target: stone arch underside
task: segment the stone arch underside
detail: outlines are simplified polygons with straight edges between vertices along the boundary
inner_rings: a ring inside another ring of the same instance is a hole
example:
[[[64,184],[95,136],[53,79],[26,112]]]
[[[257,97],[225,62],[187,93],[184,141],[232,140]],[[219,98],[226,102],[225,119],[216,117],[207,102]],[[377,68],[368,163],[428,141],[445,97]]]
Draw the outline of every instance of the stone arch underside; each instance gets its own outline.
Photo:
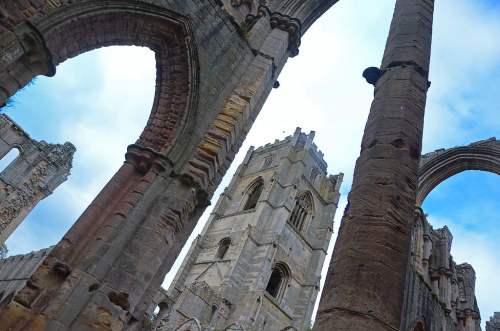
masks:
[[[469,145],[439,150],[423,155],[420,162],[419,173],[419,183],[417,193],[417,206],[421,206],[427,195],[440,183],[454,175],[467,170],[477,170],[490,172],[500,175],[500,141],[493,138],[476,142]]]
[[[155,50],[158,70],[156,95],[151,119],[136,145],[129,146],[125,163],[30,278],[29,282],[9,304],[0,311],[0,325],[13,330],[32,329],[132,329],[140,326],[156,292],[233,159],[292,51],[289,44],[295,32],[287,30],[287,22],[318,17],[333,2],[326,0],[291,1],[303,5],[283,8],[283,13],[276,13],[277,26],[267,16],[255,21],[253,27],[258,32],[242,35],[242,21],[232,22],[222,1],[190,1],[168,0],[147,4],[143,1],[45,0],[34,6],[35,12],[7,26],[0,22],[0,47],[0,104],[38,74],[50,75],[54,73],[55,65],[82,52],[108,45],[143,45]],[[6,0],[20,11],[29,4]],[[188,87],[174,84],[181,81],[187,82]],[[9,40],[15,42],[13,48],[8,48]],[[195,38],[198,52],[190,41]],[[200,83],[198,88],[198,70],[200,70]],[[192,21],[193,37],[189,33]],[[162,62],[168,64],[163,72]]]
[[[155,52],[157,73],[155,96],[150,118],[135,145],[129,146],[124,164],[31,277],[32,279],[0,313],[0,328],[10,325],[14,329],[66,328],[69,324],[76,328],[91,329],[97,323],[104,326],[115,323],[118,329],[126,323],[133,324],[142,319],[144,307],[149,304],[151,293],[157,289],[172,262],[169,249],[175,244],[174,234],[185,236],[190,226],[183,229],[181,223],[196,220],[203,206],[197,198],[196,191],[163,175],[183,150],[184,141],[191,139],[189,133],[196,124],[195,117],[198,93],[198,59],[188,18],[160,7],[132,1],[96,1],[92,0],[65,5],[13,28],[17,33],[18,40],[26,42],[17,48],[26,51],[6,66],[0,65],[0,87],[9,97],[39,74],[53,74],[51,70],[42,69],[56,66],[65,60],[96,48],[113,45],[128,45],[147,46]],[[93,309],[104,299],[106,320],[100,321],[100,311],[93,311],[95,319],[74,309]],[[37,61],[47,61],[46,65],[29,66],[30,47],[42,53],[32,57]],[[58,314],[62,311],[72,311],[64,319]],[[5,34],[0,34],[0,45],[4,40]],[[166,186],[177,194],[165,192]],[[0,59],[9,58],[2,55],[0,51]]]
[[[160,153],[171,152],[171,159],[182,150],[171,145],[178,132],[181,141],[184,132],[191,130],[194,122],[198,91],[198,62],[196,49],[193,43],[192,31],[188,18],[160,7],[139,2],[117,1],[92,1],[70,4],[51,11],[45,16],[38,17],[30,21],[27,27],[23,27],[18,34],[21,40],[35,39],[34,34],[44,42],[43,48],[46,52],[47,67],[54,68],[67,59],[98,48],[108,46],[145,46],[155,52],[156,64],[156,74],[155,95],[150,117],[136,144]],[[39,74],[52,74],[52,72],[36,72],[32,70],[11,70],[16,64],[12,64],[5,70],[17,82],[28,82]],[[19,79],[16,74],[26,76],[32,74],[30,78]],[[20,84],[19,89],[25,85]]]

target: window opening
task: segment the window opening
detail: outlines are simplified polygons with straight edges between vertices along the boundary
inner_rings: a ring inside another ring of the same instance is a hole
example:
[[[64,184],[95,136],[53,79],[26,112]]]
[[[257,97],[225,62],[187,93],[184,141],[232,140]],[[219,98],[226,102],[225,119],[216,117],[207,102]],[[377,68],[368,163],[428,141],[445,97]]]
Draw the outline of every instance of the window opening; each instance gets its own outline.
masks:
[[[302,231],[303,229],[306,218],[311,214],[311,202],[310,198],[306,193],[297,198],[295,203],[294,208],[289,218],[288,222],[294,226],[297,230]]]
[[[260,181],[260,182],[256,184],[249,195],[244,207],[243,210],[246,210],[255,208],[258,201],[263,190],[264,186],[262,181]]]
[[[290,277],[290,274],[287,266],[282,263],[278,262],[274,267],[271,273],[270,278],[266,287],[266,291],[273,297],[277,300],[280,300],[283,296],[284,293],[287,286],[288,281]]]
[[[317,168],[315,167],[313,167],[311,171],[310,177],[310,181],[314,183],[319,175],[319,172]]]
[[[231,242],[230,238],[224,238],[219,242],[219,246],[216,254],[216,258],[221,259],[223,259],[227,252],[231,244]]]
[[[0,173],[4,171],[19,155],[20,153],[18,149],[16,148],[12,148],[4,157],[0,159]]]

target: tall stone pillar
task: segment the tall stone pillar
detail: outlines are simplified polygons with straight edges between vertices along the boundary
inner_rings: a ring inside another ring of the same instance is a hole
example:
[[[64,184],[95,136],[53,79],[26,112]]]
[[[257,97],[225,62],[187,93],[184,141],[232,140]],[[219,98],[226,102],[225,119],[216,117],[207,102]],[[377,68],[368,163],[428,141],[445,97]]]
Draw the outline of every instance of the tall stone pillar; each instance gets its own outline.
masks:
[[[381,68],[368,68],[363,75],[375,86],[374,98],[363,137],[360,156],[355,167],[353,184],[348,198],[349,202],[343,217],[321,300],[314,330],[399,330],[404,300],[404,289],[410,250],[411,228],[415,206],[419,159],[420,158],[430,56],[434,0],[397,0],[395,10]]]

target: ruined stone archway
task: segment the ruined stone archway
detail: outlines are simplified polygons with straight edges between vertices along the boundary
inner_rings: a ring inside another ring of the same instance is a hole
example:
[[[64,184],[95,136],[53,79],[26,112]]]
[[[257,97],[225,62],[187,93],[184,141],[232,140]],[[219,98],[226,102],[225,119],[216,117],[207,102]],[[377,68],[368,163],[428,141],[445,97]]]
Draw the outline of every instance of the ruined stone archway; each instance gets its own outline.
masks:
[[[159,70],[153,114],[139,140],[128,148],[124,164],[31,277],[27,284],[0,313],[0,328],[23,329],[129,329],[140,326],[158,288],[234,157],[288,58],[297,54],[297,40],[310,24],[335,2],[329,1],[294,1],[285,5],[271,2],[268,13],[252,21],[251,32],[244,28],[245,21],[233,15],[237,9],[226,0],[190,1],[167,0],[150,4],[145,1],[43,0],[32,8],[20,8],[29,4],[6,0],[12,11],[24,12],[25,18],[9,20],[9,27],[0,23],[0,70],[0,104],[38,74],[52,75],[56,64],[71,56],[105,45],[143,45],[155,50]],[[305,21],[304,26],[294,25],[296,29],[290,28],[290,22]],[[0,18],[7,16],[0,10]]]
[[[417,191],[417,206],[421,206],[428,194],[439,184],[450,177],[466,170],[478,170],[490,172],[500,175],[500,142],[494,138],[476,142],[467,146],[463,146],[446,149],[442,149],[423,155],[421,158],[419,170],[419,183]]]
[[[78,300],[80,307],[92,307],[104,297],[108,300],[110,320],[102,321],[104,326],[114,322],[121,326],[128,320],[132,323],[141,317],[132,316],[127,312],[139,304],[146,305],[149,299],[146,289],[156,287],[171,259],[167,258],[170,241],[158,239],[168,235],[172,226],[159,224],[153,239],[151,231],[158,218],[139,211],[132,215],[132,208],[143,203],[149,211],[159,190],[150,190],[157,178],[176,158],[182,147],[168,148],[181,145],[191,138],[188,132],[196,125],[195,116],[198,91],[198,62],[189,21],[186,17],[163,8],[138,2],[120,1],[88,1],[64,5],[16,26],[13,30],[17,40],[11,40],[13,49],[21,49],[24,53],[19,56],[0,56],[13,60],[6,67],[0,66],[0,85],[5,96],[10,96],[39,74],[52,74],[56,65],[69,58],[100,47],[114,45],[135,45],[148,47],[155,52],[157,73],[155,97],[149,120],[135,145],[129,146],[125,163],[45,260],[32,277],[39,281],[26,285],[0,315],[0,328],[6,327],[40,329],[74,323],[82,328],[91,327],[93,321],[87,316],[76,322],[78,312],[73,308]],[[179,214],[192,215],[197,203],[190,187],[177,191],[181,201],[175,204],[180,210]],[[138,251],[139,243],[131,247],[134,236],[148,242],[157,244],[155,257],[150,253],[155,250],[147,247]],[[128,260],[133,269],[127,267],[128,281],[117,274],[123,274],[124,265],[118,266]],[[71,319],[63,321],[58,313],[71,308]],[[176,187],[167,180],[168,176],[156,181],[156,185]],[[110,277],[105,288],[99,289],[105,277]],[[36,295],[27,301],[20,300],[29,293]],[[72,292],[75,288],[86,289],[83,293]],[[4,44],[6,34],[1,34],[0,44]],[[153,213],[163,215],[162,207]],[[187,192],[187,199],[178,191]],[[135,286],[135,294],[128,293]],[[173,202],[166,197],[166,204]],[[139,273],[148,273],[140,278]],[[73,288],[65,293],[64,288]],[[188,209],[183,205],[190,202]],[[13,321],[18,318],[24,322]],[[141,226],[148,221],[148,226]]]
[[[154,101],[150,117],[142,133],[137,141],[138,145],[161,153],[167,150],[182,123],[192,127],[194,123],[192,110],[196,109],[198,82],[198,70],[197,55],[188,18],[165,9],[139,2],[115,1],[108,2],[96,1],[88,1],[84,3],[76,3],[63,6],[18,27],[16,33],[19,39],[45,53],[43,58],[48,62],[41,67],[50,67],[49,73],[35,71],[23,64],[22,56],[8,66],[0,74],[2,84],[9,79],[19,83],[18,89],[24,87],[21,82],[28,82],[38,74],[50,74],[55,71],[56,66],[67,59],[97,48],[114,45],[131,45],[148,47],[155,52],[157,72]],[[34,56],[31,47],[21,45],[26,50],[24,55]],[[43,44],[36,47],[36,39]],[[185,126],[181,131],[190,130]],[[16,84],[5,84],[12,87]],[[43,57],[37,56],[38,61]]]

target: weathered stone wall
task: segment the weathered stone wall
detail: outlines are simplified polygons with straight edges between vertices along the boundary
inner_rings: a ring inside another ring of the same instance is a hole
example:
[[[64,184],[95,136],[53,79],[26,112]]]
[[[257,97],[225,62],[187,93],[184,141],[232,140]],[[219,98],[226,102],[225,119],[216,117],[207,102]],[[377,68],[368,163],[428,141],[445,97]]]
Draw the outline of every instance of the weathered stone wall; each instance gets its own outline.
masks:
[[[489,322],[488,320],[486,323],[486,331],[499,331],[500,329],[500,312],[495,312],[493,317],[492,315]]]
[[[440,329],[439,322],[445,326],[444,330],[457,330],[480,331],[480,315],[475,295],[475,271],[469,264],[465,263],[457,265],[451,255],[451,249],[453,236],[446,226],[440,229],[434,229],[428,222],[421,208],[416,207],[415,218],[412,234],[411,267],[405,291],[406,295],[405,310],[403,314],[404,327],[410,327],[414,321],[424,320],[427,327]],[[435,311],[439,311],[438,306],[446,318],[439,318]],[[418,281],[413,274],[418,275]]]
[[[76,150],[72,144],[67,141],[64,145],[56,144],[49,144],[44,141],[39,142],[33,139],[6,115],[2,114],[0,118],[0,159],[14,148],[19,149],[19,155],[5,169],[0,175],[0,244],[3,244],[29,213],[41,200],[52,194],[54,190],[68,178],[72,165],[73,155]]]
[[[314,133],[306,135],[297,129],[294,135],[255,150],[251,148],[228,186],[219,199],[202,233],[193,243],[168,292],[170,297],[176,301],[173,310],[177,309],[187,300],[186,295],[191,285],[201,281],[209,285],[211,290],[221,294],[230,309],[224,324],[213,324],[219,328],[235,322],[249,330],[280,330],[291,325],[303,329],[308,327],[319,288],[321,270],[333,229],[332,222],[337,206],[342,175],[328,176],[322,154],[313,143]],[[297,198],[306,193],[310,195],[311,208],[300,229],[295,227],[289,220]],[[277,264],[285,265],[289,273],[284,279],[279,295],[273,296],[266,289],[272,270]],[[255,207],[244,209],[253,189],[260,183],[264,186]],[[229,238],[232,242],[225,255],[221,259],[216,255],[223,238]],[[195,317],[201,322],[206,322],[206,316],[185,314],[185,319]]]
[[[298,38],[314,21],[336,1],[329,0],[287,1],[286,6],[277,6],[243,25],[228,13],[237,5],[217,0],[198,1],[190,0],[132,1],[124,0],[85,0],[81,1],[47,0],[10,1],[0,3],[0,22],[3,31],[0,35],[0,105],[37,75],[53,75],[58,64],[81,53],[108,45],[135,45],[149,47],[155,52],[157,73],[155,97],[150,117],[135,145],[129,146],[124,164],[54,249],[32,277],[32,281],[0,313],[0,328],[23,329],[108,329],[137,328],[142,325],[160,285],[237,152],[288,58],[297,54]],[[259,16],[255,6],[249,9],[254,16]],[[275,6],[274,0],[260,3]]]
[[[53,246],[48,248],[22,255],[11,256],[0,260],[0,306],[7,304],[16,295],[19,290],[23,288],[30,277],[33,274],[53,248]]]
[[[424,281],[422,276],[412,268],[409,269],[405,290],[406,298],[405,307],[407,307],[404,313],[401,330],[408,331],[414,331],[419,322],[423,324],[425,331],[456,331],[461,330],[454,324],[437,296],[433,292],[429,285]]]

